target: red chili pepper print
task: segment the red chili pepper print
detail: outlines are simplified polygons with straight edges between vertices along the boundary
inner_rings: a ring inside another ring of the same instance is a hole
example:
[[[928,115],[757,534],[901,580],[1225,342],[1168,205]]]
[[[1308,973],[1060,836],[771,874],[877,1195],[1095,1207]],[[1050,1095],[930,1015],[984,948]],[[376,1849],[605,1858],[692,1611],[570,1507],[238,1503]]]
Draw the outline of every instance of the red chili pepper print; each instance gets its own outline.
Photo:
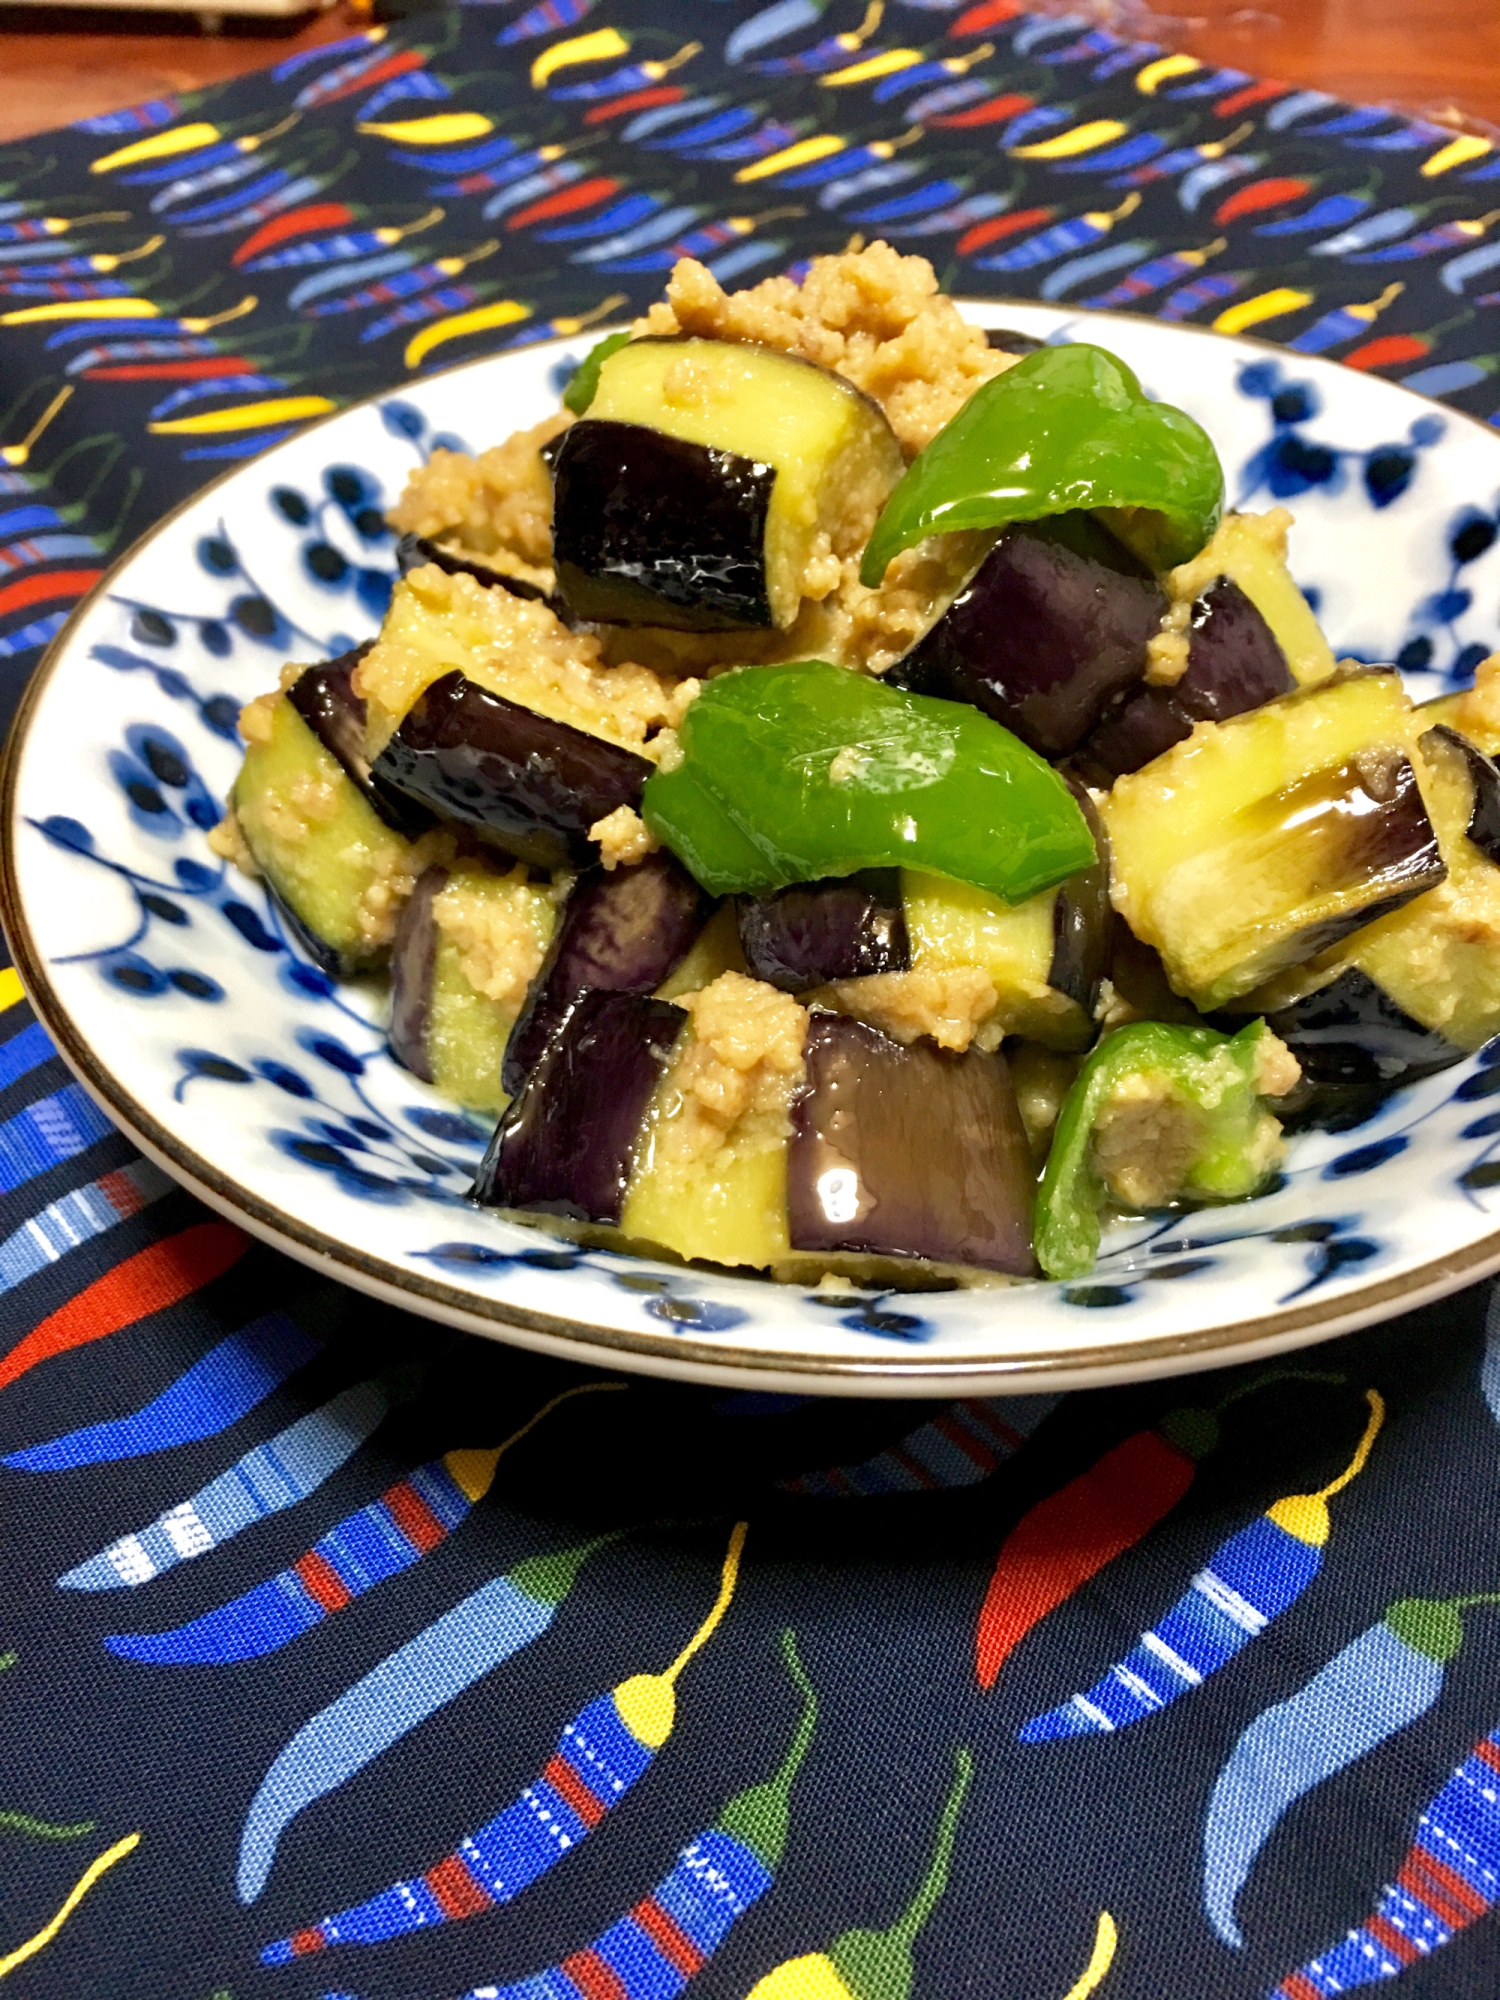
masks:
[[[1196,1471],[1195,1458],[1155,1431],[1142,1431],[1113,1448],[1090,1469],[1031,1509],[1010,1533],[999,1551],[979,1620],[975,1671],[981,1688],[988,1690],[1015,1646],[1038,1623],[1113,1560],[1144,1537],[1187,1493]]]
[[[1309,179],[1297,177],[1277,177],[1251,183],[1235,191],[1215,210],[1214,221],[1222,226],[1246,215],[1256,213],[1300,199],[1312,190],[1314,183]]]
[[[277,244],[303,234],[346,227],[356,220],[356,212],[343,202],[330,202],[299,208],[276,218],[254,232],[234,250],[231,262],[237,267]]]

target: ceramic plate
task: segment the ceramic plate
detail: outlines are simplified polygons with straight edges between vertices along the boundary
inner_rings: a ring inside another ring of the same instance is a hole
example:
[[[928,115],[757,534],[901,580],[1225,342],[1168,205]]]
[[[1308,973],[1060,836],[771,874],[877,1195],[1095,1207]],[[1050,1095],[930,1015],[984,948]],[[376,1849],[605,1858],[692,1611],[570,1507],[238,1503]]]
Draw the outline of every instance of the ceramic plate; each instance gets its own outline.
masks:
[[[34,677],[8,745],[3,798],[4,924],[35,1008],[86,1087],[145,1150],[210,1204],[324,1273],[454,1325],[574,1358],[712,1382],[858,1394],[978,1393],[1082,1385],[1225,1363],[1303,1345],[1435,1297],[1500,1265],[1500,1070],[1481,1056],[1399,1095],[1356,1132],[1298,1138],[1276,1189],[1254,1202],[1118,1227],[1088,1282],[928,1294],[839,1296],[571,1248],[470,1207],[464,1197],[488,1133],[388,1059],[377,998],[332,984],[298,955],[260,889],[222,867],[204,840],[237,771],[236,710],[274,681],[282,661],[337,654],[376,630],[395,564],[379,511],[437,443],[480,449],[546,413],[586,345],[574,340],[503,351],[343,412],[230,472],[156,527],[81,605]],[[988,304],[967,308],[981,322],[1105,344],[1211,430],[1223,458],[1232,505],[1294,507],[1293,566],[1340,654],[1399,663],[1420,698],[1459,684],[1500,640],[1500,435],[1384,382],[1285,351],[1129,317]]]

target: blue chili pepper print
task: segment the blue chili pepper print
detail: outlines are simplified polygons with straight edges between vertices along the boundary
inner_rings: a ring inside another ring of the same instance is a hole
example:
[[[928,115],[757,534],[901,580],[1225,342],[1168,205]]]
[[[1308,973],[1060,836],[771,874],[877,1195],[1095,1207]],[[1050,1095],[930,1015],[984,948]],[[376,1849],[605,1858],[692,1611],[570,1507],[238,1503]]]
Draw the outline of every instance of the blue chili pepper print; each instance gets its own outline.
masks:
[[[808,1497],[855,1498],[967,1486],[985,1479],[1022,1447],[1063,1399],[1058,1394],[1032,1397],[974,1399],[955,1402],[871,1458],[851,1465],[833,1466],[779,1481],[780,1490]]]
[[[782,1634],[785,1661],[803,1701],[803,1709],[782,1763],[773,1775],[730,1798],[715,1820],[684,1845],[668,1874],[628,1912],[592,1942],[546,1970],[514,1982],[471,1989],[463,2000],[662,2000],[675,2000],[724,1942],[731,1928],[774,1884],[787,1841],[792,1791],[817,1723],[817,1697],[801,1665],[791,1631]]]
[[[1035,1743],[1094,1733],[1113,1733],[1163,1709],[1223,1667],[1302,1595],[1320,1571],[1331,1525],[1326,1501],[1351,1483],[1363,1469],[1384,1420],[1384,1402],[1377,1391],[1368,1390],[1369,1421],[1349,1465],[1335,1479],[1315,1493],[1287,1496],[1222,1544],[1164,1619],[1084,1694],[1024,1723],[1017,1741]]]
[[[1233,1907],[1260,1851],[1286,1812],[1307,1792],[1349,1766],[1428,1712],[1443,1691],[1446,1667],[1463,1643],[1462,1609],[1497,1601],[1492,1594],[1444,1600],[1404,1599],[1389,1607],[1383,1619],[1352,1641],[1296,1694],[1263,1712],[1242,1734],[1215,1784],[1207,1810],[1204,1833],[1204,1907],[1213,1929],[1228,1946],[1244,1947]]]
[[[248,1527],[307,1498],[348,1461],[384,1419],[394,1404],[416,1391],[416,1371],[404,1378],[377,1379],[354,1385],[242,1455],[236,1463],[185,1500],[164,1511],[153,1524],[119,1538],[57,1579],[58,1588],[93,1592],[142,1585],[182,1563],[221,1546]]]
[[[1488,1911],[1500,1897],[1500,1729],[1479,1740],[1422,1813],[1401,1868],[1385,1890],[1376,1909],[1339,1943],[1280,1980],[1268,2000],[1327,2000],[1382,1979],[1391,1978],[1441,1948]]]
[[[6,1455],[0,1462],[15,1471],[48,1472],[133,1458],[218,1434],[241,1418],[321,1350],[321,1342],[287,1313],[276,1311],[227,1337],[136,1414],[77,1429],[53,1440]]]
[[[340,1944],[368,1944],[477,1914],[511,1901],[576,1848],[649,1769],[675,1729],[676,1680],[722,1622],[734,1595],[746,1531],[744,1522],[732,1530],[716,1600],[697,1630],[663,1674],[635,1674],[611,1691],[595,1698],[563,1728],[552,1759],[514,1802],[422,1875],[398,1882],[367,1899],[269,1945],[261,1952],[262,1963],[279,1964]]]
[[[259,1657],[282,1648],[378,1585],[418,1562],[447,1539],[489,1489],[500,1457],[561,1403],[613,1385],[587,1384],[552,1399],[500,1446],[483,1450],[457,1450],[416,1469],[328,1531],[295,1562],[256,1587],[170,1631],[108,1635],[103,1643],[112,1654],[152,1665],[221,1665]]]
[[[589,1556],[620,1537],[614,1532],[546,1555],[530,1558],[474,1592],[385,1659],[303,1726],[276,1757],[252,1800],[241,1834],[237,1880],[238,1895],[244,1905],[257,1901],[272,1868],[281,1835],[301,1811],[343,1784],[414,1728],[547,1630]]]

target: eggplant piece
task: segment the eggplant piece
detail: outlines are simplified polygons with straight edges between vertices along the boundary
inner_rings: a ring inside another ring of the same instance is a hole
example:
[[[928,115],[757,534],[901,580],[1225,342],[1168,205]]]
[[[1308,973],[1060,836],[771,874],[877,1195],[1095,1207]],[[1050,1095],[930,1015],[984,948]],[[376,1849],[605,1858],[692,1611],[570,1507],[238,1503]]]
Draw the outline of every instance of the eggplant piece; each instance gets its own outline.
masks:
[[[440,936],[433,910],[434,901],[448,882],[448,869],[439,866],[425,870],[398,922],[391,958],[391,1013],[388,1035],[390,1052],[397,1062],[428,1085],[436,1082],[429,1044],[433,994],[433,978]]]
[[[1121,777],[1099,806],[1111,843],[1114,901],[1136,936],[1159,952],[1173,989],[1204,1011],[1229,1004],[1443,882],[1449,870],[1411,762],[1414,714],[1393,670],[1357,670],[1220,723],[1207,723],[1140,772]]]
[[[1301,1081],[1276,1109],[1283,1128],[1294,1132],[1314,1125],[1335,1132],[1351,1129],[1371,1117],[1391,1091],[1464,1060],[1468,1052],[1412,1018],[1373,980],[1356,966],[1346,966],[1300,997],[1265,1014],[1267,1025],[1289,1047],[1301,1066]],[[1218,1023],[1228,1029],[1239,1025],[1243,1017],[1235,1016]]]
[[[793,1250],[882,1254],[973,1266],[1022,1277],[1034,1275],[1031,1226],[1034,1181],[1028,1140],[1004,1056],[973,1051],[955,1056],[924,1041],[905,1046],[844,1015],[818,1014],[811,1020],[805,1050],[808,1083],[793,1107],[788,1166],[789,1237]]]
[[[543,1212],[595,1223],[618,1223],[625,1200],[637,1136],[686,1015],[681,1008],[641,995],[594,990],[579,999],[499,1125],[482,1164],[472,1194],[485,1205]]]
[[[1345,1016],[1352,1024],[1345,1039],[1359,1047],[1370,1047],[1380,1059],[1375,1074],[1352,1060],[1316,1081],[1394,1087],[1471,1054],[1500,1032],[1500,868],[1472,835],[1491,826],[1500,784],[1491,762],[1448,726],[1424,730],[1415,750],[1424,797],[1447,867],[1447,879],[1394,913],[1383,917],[1293,974],[1268,984],[1235,1006],[1265,1012],[1273,1023],[1285,1012],[1296,1026],[1306,1008],[1342,1009],[1316,1025],[1337,1028]],[[1365,1020],[1377,1011],[1377,1025],[1366,1032]],[[1380,997],[1370,1000],[1355,975]]]
[[[452,671],[425,688],[374,762],[373,776],[443,816],[472,826],[481,839],[544,869],[598,862],[598,845],[588,839],[588,829],[621,805],[637,806],[654,765],[632,751],[526,708]]]
[[[737,910],[739,940],[751,975],[788,992],[801,992],[831,981],[910,969],[911,958],[898,869],[869,869],[845,877],[794,885],[765,898],[740,898]]]
[[[367,641],[331,662],[306,668],[287,692],[287,698],[317,739],[332,754],[386,824],[413,840],[433,826],[433,815],[373,776],[365,751],[366,702],[353,688],[353,674],[375,642]]]
[[[1076,512],[1004,530],[965,588],[885,679],[915,692],[973,703],[1047,757],[1059,759],[1078,748],[1114,700],[1145,675],[1148,643],[1158,631],[1168,598],[1149,570],[1095,519]]]
[[[576,615],[593,621],[694,631],[787,629],[801,606],[803,575],[820,542],[846,553],[860,545],[905,467],[899,445],[880,407],[831,370],[768,347],[676,336],[632,340],[604,360],[588,413],[553,442],[553,542],[558,589]]]
[[[372,968],[385,958],[390,935],[381,936],[375,891],[411,869],[412,846],[382,818],[330,749],[313,733],[289,698],[281,695],[270,704],[265,727],[250,741],[231,798],[243,838],[295,939],[314,963],[340,977]]]
[[[1179,680],[1171,686],[1145,686],[1128,695],[1100,721],[1074,759],[1087,778],[1106,787],[1123,773],[1137,770],[1189,735],[1196,721],[1219,721],[1245,713],[1295,690],[1297,685],[1282,650],[1261,612],[1235,582],[1221,575],[1194,603],[1189,624],[1188,665]]]
[[[684,959],[702,927],[709,899],[669,852],[659,852],[639,864],[609,872],[593,869],[579,878],[568,898],[550,951],[532,987],[507,1043],[502,1074],[505,1091],[515,1097],[541,1058],[551,1038],[584,991],[598,990],[637,994],[652,994]]]

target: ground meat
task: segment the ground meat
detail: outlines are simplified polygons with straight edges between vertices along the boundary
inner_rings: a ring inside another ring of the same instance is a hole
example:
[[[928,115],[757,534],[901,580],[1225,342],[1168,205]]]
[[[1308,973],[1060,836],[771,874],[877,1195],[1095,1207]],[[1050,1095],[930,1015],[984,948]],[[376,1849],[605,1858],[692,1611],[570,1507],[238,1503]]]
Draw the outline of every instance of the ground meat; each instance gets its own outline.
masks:
[[[803,1049],[808,1021],[807,1011],[775,988],[731,970],[718,976],[708,987],[677,999],[690,1016],[693,1031],[683,1046],[670,1079],[671,1100],[654,1132],[655,1164],[671,1173],[694,1173],[723,1148],[731,1146],[740,1154],[781,1144],[790,1135],[789,1109],[791,1096],[804,1077]]]
[[[538,925],[538,897],[529,882],[526,868],[520,864],[499,882],[487,878],[480,887],[471,875],[456,872],[433,901],[433,916],[440,931],[458,946],[463,975],[475,990],[502,1006],[517,1010],[542,962],[551,930]]]
[[[660,843],[632,807],[622,805],[587,829],[588,837],[599,844],[601,861],[607,872],[619,866],[637,864],[659,849]]]
[[[879,241],[861,250],[814,259],[801,286],[781,275],[728,295],[706,267],[688,258],[678,261],[668,282],[666,302],[653,305],[636,330],[659,336],[682,332],[709,338],[757,342],[812,360],[839,373],[880,403],[909,457],[920,451],[980,385],[1014,364],[1018,357],[989,348],[984,331],[965,322],[950,298],[940,295],[931,263]]]
[[[475,457],[439,447],[409,476],[405,490],[386,518],[397,531],[440,539],[484,557],[549,591],[554,587],[551,560],[552,481],[539,450],[574,420],[564,409]]]
[[[1000,1045],[1002,1027],[991,1019],[999,1003],[999,994],[988,973],[978,967],[968,966],[942,970],[916,970],[876,975],[838,982],[813,995],[814,999],[870,1023],[904,1045],[926,1035],[945,1048],[961,1052],[972,1044],[992,1050]]]
[[[676,724],[698,687],[696,681],[679,686],[636,664],[604,667],[597,638],[568,630],[547,606],[425,564],[398,583],[378,641],[356,669],[353,688],[368,702],[367,751],[374,758],[425,687],[456,668],[481,685],[536,711],[652,757],[647,732],[664,723]]]

